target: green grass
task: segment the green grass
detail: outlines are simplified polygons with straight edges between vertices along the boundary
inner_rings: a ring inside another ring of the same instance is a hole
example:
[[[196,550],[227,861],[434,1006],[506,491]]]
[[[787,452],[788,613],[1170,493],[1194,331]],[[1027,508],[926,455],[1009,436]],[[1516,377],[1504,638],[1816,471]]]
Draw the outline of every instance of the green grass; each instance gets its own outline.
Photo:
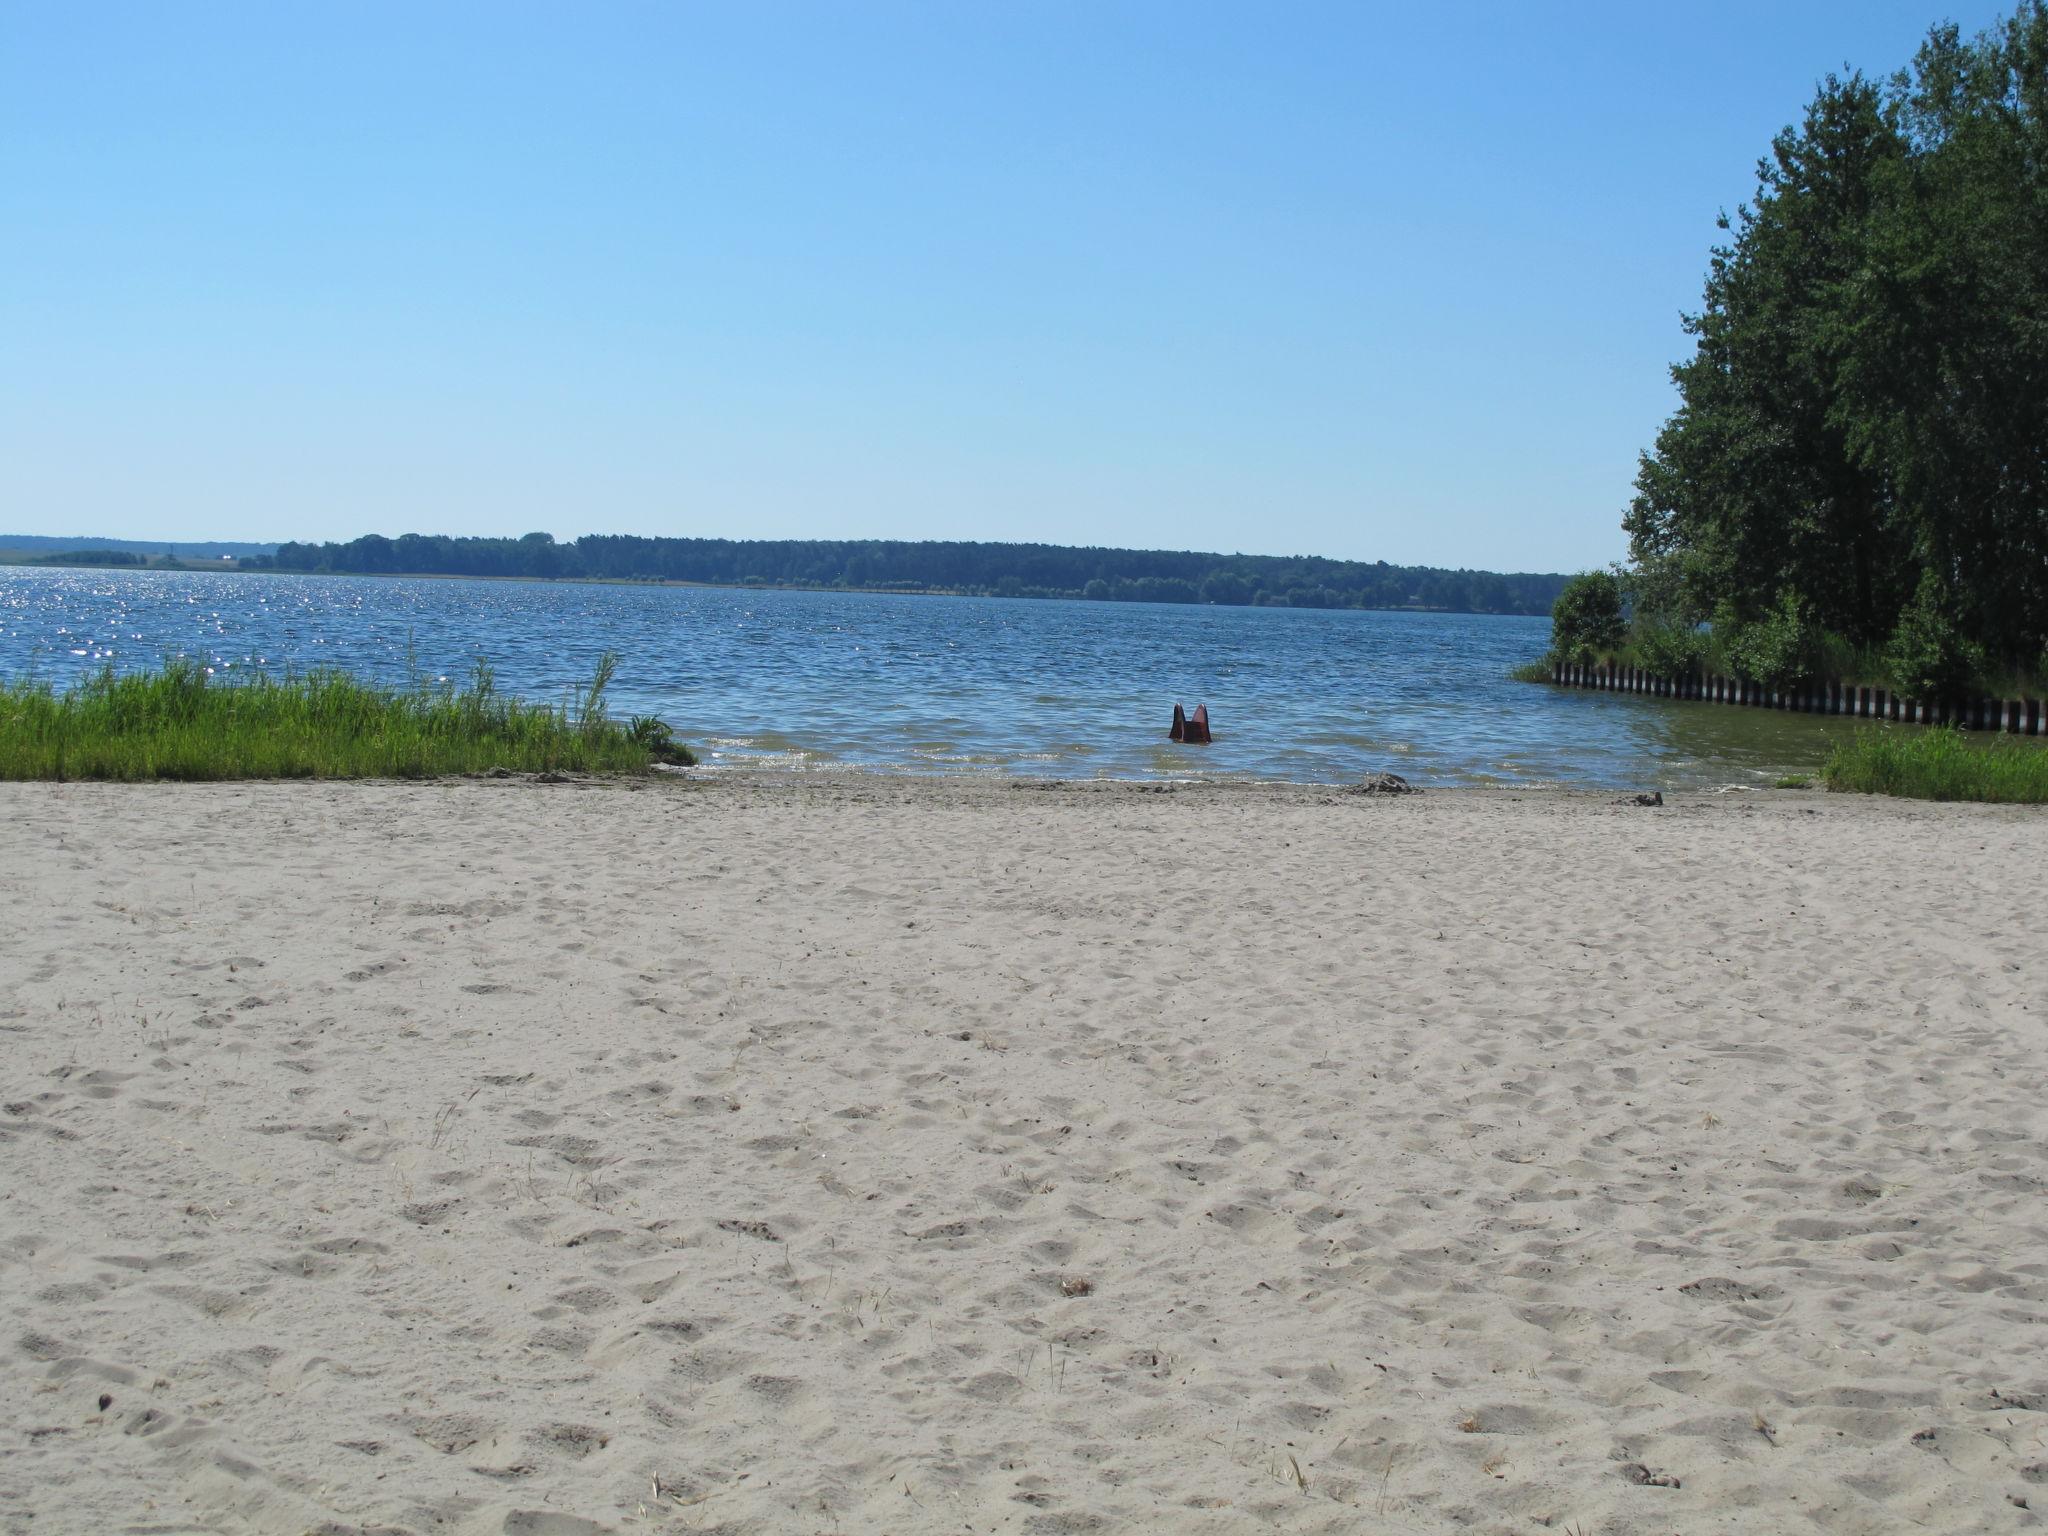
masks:
[[[1518,664],[1510,669],[1507,674],[1509,680],[1534,683],[1548,683],[1552,681],[1552,670],[1550,662],[1546,659],[1537,659]]]
[[[1881,794],[1939,801],[1976,801],[2048,805],[2048,749],[2036,742],[1998,737],[1982,744],[1968,740],[1956,728],[1879,727],[1858,732],[1853,738],[1836,744],[1820,773],[1829,790]]]
[[[1795,774],[1779,777],[1775,782],[1775,787],[1781,790],[1804,790],[1810,788],[1814,782],[1812,775]]]
[[[613,721],[602,705],[617,659],[607,654],[588,688],[558,708],[499,695],[488,666],[480,662],[470,684],[397,690],[365,683],[339,671],[222,681],[197,662],[174,659],[155,672],[117,675],[109,668],[60,693],[45,683],[0,681],[0,780],[167,780],[414,778],[491,771],[644,772],[654,761],[694,762],[659,720]]]

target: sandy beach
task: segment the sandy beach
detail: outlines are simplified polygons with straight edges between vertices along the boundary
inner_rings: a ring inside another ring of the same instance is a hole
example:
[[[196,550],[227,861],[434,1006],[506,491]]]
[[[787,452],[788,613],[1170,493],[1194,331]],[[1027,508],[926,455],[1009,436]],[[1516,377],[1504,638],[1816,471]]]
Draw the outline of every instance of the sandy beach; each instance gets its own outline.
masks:
[[[2047,815],[1797,794],[1677,796],[1650,810],[1600,795],[1074,786],[768,778],[640,784],[0,785],[0,1531],[15,1533],[1170,1532],[1872,1532],[2036,1529],[2048,1500]]]

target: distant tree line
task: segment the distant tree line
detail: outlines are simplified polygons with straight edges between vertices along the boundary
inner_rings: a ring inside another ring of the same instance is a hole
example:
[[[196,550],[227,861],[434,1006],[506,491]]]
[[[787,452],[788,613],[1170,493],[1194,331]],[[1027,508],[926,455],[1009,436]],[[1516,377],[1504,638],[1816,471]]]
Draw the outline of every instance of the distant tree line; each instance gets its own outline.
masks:
[[[30,556],[27,563],[47,565],[141,568],[150,564],[148,557],[136,551],[94,548],[77,550],[59,554]]]
[[[1626,526],[1631,561],[1622,574],[1636,653],[1665,672],[1709,661],[1769,682],[1848,666],[1916,693],[1951,694],[2021,673],[2048,678],[2048,80],[2048,7],[2033,1],[1967,42],[1952,25],[1934,29],[1909,68],[1887,81],[1826,78],[1797,126],[1782,131],[1759,166],[1755,201],[1721,223],[1732,238],[1712,252],[1702,311],[1686,319],[1697,349],[1673,370],[1681,403],[1642,462]]]
[[[184,541],[134,540],[87,535],[63,536],[0,533],[0,551],[24,553],[75,553],[88,550],[122,551],[154,556],[215,561],[224,556],[238,559],[251,555],[272,553],[277,545],[263,542],[190,540]]]
[[[454,538],[438,535],[366,536],[344,543],[283,543],[273,557],[244,559],[243,568],[303,572],[670,581],[739,586],[789,586],[1096,600],[1328,608],[1419,608],[1488,613],[1547,613],[1565,578],[1556,574],[1506,574],[1323,559],[1002,543],[790,540],[770,541],[589,535],[565,544],[536,532],[521,538]]]

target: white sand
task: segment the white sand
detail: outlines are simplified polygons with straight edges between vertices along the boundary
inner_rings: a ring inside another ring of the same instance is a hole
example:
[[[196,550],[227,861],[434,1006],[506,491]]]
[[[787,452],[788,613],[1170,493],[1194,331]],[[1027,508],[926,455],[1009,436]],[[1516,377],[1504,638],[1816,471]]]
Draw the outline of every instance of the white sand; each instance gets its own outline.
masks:
[[[611,787],[506,781],[428,786],[0,787],[0,1528],[7,1532],[1198,1531],[1798,1532],[2035,1529],[2048,1498],[2047,816],[1798,796],[1685,798],[1654,812],[1568,795],[1444,794],[1388,802],[1316,792],[1060,790],[864,781]]]

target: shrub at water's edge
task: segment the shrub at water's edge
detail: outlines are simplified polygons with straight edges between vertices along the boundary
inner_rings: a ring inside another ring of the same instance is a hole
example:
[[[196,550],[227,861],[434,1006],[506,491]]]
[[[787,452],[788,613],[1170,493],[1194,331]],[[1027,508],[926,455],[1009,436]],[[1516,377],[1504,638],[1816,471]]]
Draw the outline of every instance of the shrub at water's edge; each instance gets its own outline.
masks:
[[[1669,618],[1658,606],[1659,592],[1640,571],[1594,571],[1572,578],[1554,607],[1550,651],[1509,671],[1511,680],[1550,683],[1554,664],[1635,668],[1652,677],[1674,681],[1726,674],[1772,690],[1828,684],[1880,687],[1907,697],[1937,700],[2037,697],[2048,688],[2048,657],[2039,668],[1996,664],[1979,648],[1957,638],[1931,603],[1909,614],[1891,646],[1861,646],[1817,624],[1808,605],[1787,589],[1770,610],[1746,623],[1724,609],[1709,623],[1691,624]]]
[[[122,675],[105,670],[60,693],[45,683],[0,681],[0,780],[166,780],[415,778],[490,771],[640,772],[656,762],[687,764],[695,760],[661,721],[641,716],[624,725],[606,716],[603,700],[617,660],[607,654],[590,684],[569,704],[555,708],[500,695],[489,667],[480,662],[468,687],[384,688],[333,670],[277,679],[260,673],[234,682],[216,679],[198,662],[172,659],[159,671]]]
[[[1571,577],[1555,600],[1552,611],[1552,658],[1573,665],[1585,665],[1622,644],[1627,632],[1622,585],[1612,571],[1594,570]]]
[[[2037,744],[2008,739],[1979,744],[1968,741],[1953,727],[1936,727],[1923,730],[1869,729],[1835,745],[1819,776],[1828,789],[1943,801],[1977,801],[2022,804],[2048,804],[2048,750]]]

